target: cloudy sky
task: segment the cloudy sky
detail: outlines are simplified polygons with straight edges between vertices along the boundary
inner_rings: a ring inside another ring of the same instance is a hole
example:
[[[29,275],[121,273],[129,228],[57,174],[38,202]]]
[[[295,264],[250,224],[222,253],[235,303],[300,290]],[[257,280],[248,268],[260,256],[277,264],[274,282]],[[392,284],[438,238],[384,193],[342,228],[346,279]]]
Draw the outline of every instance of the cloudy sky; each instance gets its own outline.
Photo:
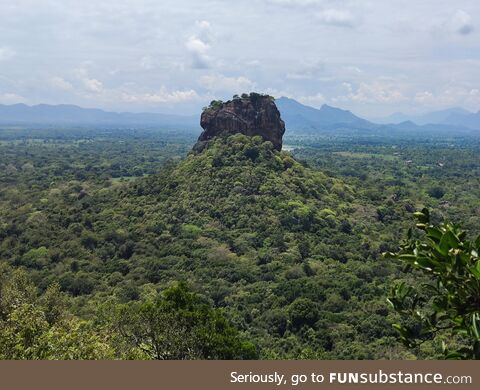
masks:
[[[480,0],[361,0],[234,0],[0,0],[0,103],[69,103],[112,110],[195,113],[213,98],[226,98],[234,94],[253,90],[278,96],[288,96],[318,108],[324,103],[348,109],[368,117],[384,116],[396,111],[417,113],[454,106],[461,106],[473,111],[480,110]]]

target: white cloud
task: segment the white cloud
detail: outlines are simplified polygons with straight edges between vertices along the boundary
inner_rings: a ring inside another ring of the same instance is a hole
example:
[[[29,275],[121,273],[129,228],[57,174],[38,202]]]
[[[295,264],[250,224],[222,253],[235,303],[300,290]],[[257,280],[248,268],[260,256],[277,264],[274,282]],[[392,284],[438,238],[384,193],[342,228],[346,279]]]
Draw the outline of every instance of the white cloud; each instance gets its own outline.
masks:
[[[432,103],[434,100],[435,99],[433,93],[429,91],[420,91],[422,92],[417,92],[414,97],[414,102],[424,105],[428,105]]]
[[[140,60],[140,67],[145,70],[151,70],[155,68],[155,62],[151,56],[145,55],[147,56],[143,56]]]
[[[198,100],[199,96],[195,90],[191,89],[187,89],[169,90],[164,86],[157,90],[150,90],[139,87],[136,83],[128,82],[117,87],[109,88],[105,87],[103,83],[97,79],[90,76],[88,69],[94,65],[90,63],[83,63],[80,67],[75,69],[73,73],[77,81],[74,85],[70,82],[60,77],[54,77],[50,79],[50,84],[57,89],[67,91],[72,91],[74,95],[84,99],[116,105],[123,103],[129,103],[141,106],[141,105],[178,104],[190,102]]]
[[[196,26],[202,29],[210,29],[211,25],[209,24],[211,23],[205,20],[201,20],[203,21],[196,21]]]
[[[307,96],[301,96],[297,98],[297,100],[304,104],[312,106],[317,107],[325,103],[327,99],[320,93],[316,93],[318,94]]]
[[[210,63],[211,59],[208,54],[209,49],[210,51],[210,46],[197,37],[192,35],[185,44],[185,46],[189,53],[191,58],[192,67],[196,69],[205,69],[210,67]]]
[[[304,7],[315,6],[324,3],[324,0],[266,0],[267,3],[274,5],[278,5],[288,7]]]
[[[209,53],[211,47],[210,44],[212,40],[211,33],[211,24],[207,21],[203,20],[201,21],[197,21],[195,24],[197,30],[197,34],[191,36],[186,40],[185,46],[190,55],[191,63],[192,67],[196,69],[205,69],[210,67],[212,60],[208,53]]]
[[[458,10],[453,16],[450,22],[450,26],[453,31],[459,34],[464,35],[468,35],[474,31],[474,27],[472,23],[472,19],[470,15],[466,12],[462,10]]]
[[[50,85],[54,88],[59,90],[68,91],[72,91],[74,88],[72,84],[64,79],[60,77],[52,77],[50,80]]]
[[[249,67],[255,67],[253,68],[261,66],[261,62],[259,60],[253,59],[248,61],[244,64]]]
[[[103,83],[100,81],[96,79],[84,79],[83,82],[85,87],[89,92],[98,93],[102,92],[103,88]]]
[[[477,88],[473,88],[458,86],[449,86],[437,93],[434,93],[430,91],[425,91],[417,92],[414,97],[414,102],[430,108],[442,108],[460,105],[476,111],[480,105],[480,90]]]
[[[212,34],[210,21],[202,20],[201,21],[197,21],[196,20],[195,25],[198,31],[197,36],[203,41],[209,44],[212,40]]]
[[[0,93],[0,103],[3,104],[12,104],[23,103],[27,101],[24,97],[14,93]]]
[[[369,83],[365,82],[361,82],[356,89],[349,83],[343,82],[342,87],[347,90],[347,94],[335,98],[335,101],[343,102],[347,101],[361,103],[381,103],[388,104],[402,102],[409,99],[403,93],[399,84],[388,80],[376,80]]]
[[[9,60],[15,57],[16,53],[11,48],[4,46],[2,47],[0,47],[0,62]]]
[[[309,64],[305,64],[305,65],[292,72],[287,73],[287,79],[298,80],[318,79],[320,76],[325,74],[326,68],[325,64],[321,61]]]
[[[103,91],[104,87],[102,82],[94,78],[92,78],[88,75],[88,71],[84,66],[83,68],[79,68],[74,71],[74,72],[76,76],[80,81],[87,92],[94,93],[100,93]]]
[[[124,91],[121,92],[120,97],[123,102],[136,103],[161,104],[172,103],[183,103],[198,99],[198,95],[196,91],[192,89],[188,90],[184,90],[168,91],[164,86],[158,92],[154,93],[143,93],[139,94],[131,93]]]
[[[344,70],[349,73],[358,74],[356,75],[363,73],[362,69],[356,66],[344,66],[343,69]]]
[[[242,93],[251,91],[255,86],[254,82],[243,76],[235,77],[229,77],[219,74],[217,75],[208,75],[201,77],[199,82],[203,87],[212,92]]]
[[[325,9],[315,15],[317,20],[321,23],[326,25],[330,25],[340,27],[348,27],[350,28],[355,26],[357,22],[355,17],[350,12],[346,10],[330,9]]]

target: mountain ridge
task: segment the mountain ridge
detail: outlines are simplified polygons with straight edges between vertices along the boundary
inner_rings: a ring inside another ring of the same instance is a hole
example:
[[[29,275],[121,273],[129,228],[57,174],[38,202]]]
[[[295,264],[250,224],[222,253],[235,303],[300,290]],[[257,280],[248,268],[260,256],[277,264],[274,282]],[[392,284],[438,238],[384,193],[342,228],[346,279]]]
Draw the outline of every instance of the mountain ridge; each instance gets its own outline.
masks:
[[[293,99],[282,97],[276,99],[276,103],[286,124],[288,129],[307,130],[315,129],[319,126],[323,126],[327,127],[333,125],[343,124],[354,125],[364,128],[371,128],[374,124],[366,120],[355,115],[350,111],[330,106],[325,104],[319,109],[304,105]]]
[[[480,111],[475,113],[471,113],[464,115],[454,113],[447,117],[443,123],[447,125],[461,125],[471,129],[480,130]]]
[[[384,124],[399,124],[403,122],[409,121],[419,126],[435,124],[452,125],[471,127],[466,125],[465,120],[475,114],[461,107],[452,107],[450,108],[434,111],[418,115],[408,115],[401,112],[396,112],[386,117],[373,119],[373,122]],[[480,129],[480,122],[475,123],[476,129]]]
[[[138,113],[126,112],[117,112],[107,111],[96,108],[84,108],[76,105],[66,104],[51,105],[49,104],[27,105],[23,103],[17,103],[19,104],[7,105],[0,104],[0,124],[7,125],[37,124],[46,125],[102,125],[125,126],[143,125],[182,126],[199,129],[198,119],[196,115],[188,116],[143,112]]]
[[[457,107],[425,114],[417,124],[411,117],[399,112],[391,115],[394,120],[379,119],[375,122],[360,117],[347,110],[324,104],[319,109],[305,105],[293,99],[285,97],[281,97],[274,100],[289,133],[298,134],[314,134],[341,130],[346,131],[372,131],[376,132],[391,131],[415,131],[419,132],[452,131],[470,132],[474,130],[480,130],[480,112],[473,113]],[[127,112],[115,112],[94,108],[84,108],[76,105],[68,104],[52,105],[48,104],[28,105],[21,103],[10,105],[0,104],[0,125],[7,126],[36,126],[36,125],[57,127],[66,126],[97,126],[121,128],[160,127],[178,130],[180,128],[197,133],[201,130],[197,115],[179,115],[144,112],[137,113]],[[428,117],[433,120],[437,117],[437,123],[425,120]]]

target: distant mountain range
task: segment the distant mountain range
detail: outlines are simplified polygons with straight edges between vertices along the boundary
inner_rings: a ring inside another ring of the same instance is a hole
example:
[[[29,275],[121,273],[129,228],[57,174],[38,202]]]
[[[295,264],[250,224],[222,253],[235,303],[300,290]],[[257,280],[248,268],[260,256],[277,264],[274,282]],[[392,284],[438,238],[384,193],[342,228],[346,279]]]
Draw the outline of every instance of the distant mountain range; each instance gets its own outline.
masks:
[[[152,113],[133,113],[125,112],[121,113],[104,111],[100,109],[83,108],[73,105],[52,105],[42,104],[33,106],[29,106],[24,104],[16,104],[14,105],[0,105],[0,124],[5,125],[32,125],[55,126],[75,125],[78,126],[91,126],[95,125],[111,127],[161,126],[164,127],[179,127],[191,129],[200,129],[198,115],[192,116],[171,115]]]
[[[475,130],[480,131],[480,112],[472,113],[461,108],[454,108],[433,112],[419,116],[409,116],[399,113],[373,121],[369,121],[353,114],[352,112],[324,104],[320,109],[304,105],[293,99],[282,97],[275,101],[290,134],[314,134],[324,132],[342,131],[349,132],[366,132],[382,134],[387,134],[391,131],[410,131],[418,133],[449,132],[471,132]],[[99,109],[82,108],[74,105],[49,105],[43,104],[32,106],[21,104],[13,105],[0,105],[0,125],[41,126],[91,126],[132,128],[147,127],[188,130],[196,132],[200,131],[199,120],[199,115],[187,116],[150,113],[109,112]]]
[[[288,130],[299,133],[316,133],[320,131],[326,131],[340,129],[363,131],[385,132],[394,130],[403,131],[413,131],[425,133],[454,131],[459,132],[470,132],[474,130],[480,131],[480,113],[474,114],[461,108],[454,108],[430,113],[414,117],[410,117],[401,113],[394,114],[389,117],[373,121],[369,121],[353,114],[349,111],[329,106],[325,104],[318,109],[304,105],[292,99],[281,97],[276,102]]]
[[[462,115],[457,113],[451,115],[442,122],[447,125],[460,125],[469,128],[473,129],[480,130],[480,111],[476,113],[470,113]]]
[[[373,123],[359,117],[349,111],[329,106],[325,104],[319,109],[304,105],[292,99],[281,97],[275,101],[276,104],[286,125],[287,129],[291,129],[307,131],[311,130],[314,131],[322,127],[324,128],[341,125],[362,127],[363,128],[368,128],[372,127]]]
[[[375,119],[374,122],[385,124],[397,124],[403,122],[409,121],[421,126],[421,125],[432,124],[451,125],[480,130],[480,111],[476,113],[471,112],[459,107],[454,107],[446,109],[414,116],[409,116],[402,113],[395,113],[387,117]]]

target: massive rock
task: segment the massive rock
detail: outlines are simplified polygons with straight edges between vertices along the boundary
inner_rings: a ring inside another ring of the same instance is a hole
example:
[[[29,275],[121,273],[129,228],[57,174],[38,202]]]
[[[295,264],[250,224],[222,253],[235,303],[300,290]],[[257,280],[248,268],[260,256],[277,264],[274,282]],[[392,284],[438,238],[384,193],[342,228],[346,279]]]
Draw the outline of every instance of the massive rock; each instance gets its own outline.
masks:
[[[204,130],[201,134],[194,148],[195,151],[201,151],[208,145],[208,141],[218,136],[227,136],[239,133],[249,136],[254,136],[258,135],[262,137],[267,141],[271,141],[276,150],[281,150],[282,146],[282,137],[285,131],[285,125],[276,106],[272,97],[255,93],[248,95],[245,94],[240,97],[235,96],[232,100],[226,102],[214,101],[203,112],[201,116],[201,126]]]

